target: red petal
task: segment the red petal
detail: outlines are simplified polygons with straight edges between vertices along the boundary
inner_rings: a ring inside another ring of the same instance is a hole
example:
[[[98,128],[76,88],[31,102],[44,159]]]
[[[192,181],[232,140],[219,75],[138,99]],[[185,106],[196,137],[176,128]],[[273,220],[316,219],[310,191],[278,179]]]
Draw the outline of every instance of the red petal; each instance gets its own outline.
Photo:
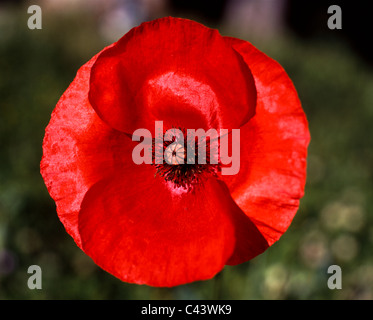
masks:
[[[238,54],[224,40],[218,32],[193,21],[175,18],[164,18],[142,24],[128,33],[109,49],[100,55],[92,70],[89,97],[92,105],[100,117],[112,127],[131,134],[138,128],[145,128],[154,133],[154,120],[162,120],[167,128],[174,126],[191,129],[196,128],[238,128],[255,114],[256,92],[251,72]]]
[[[258,96],[256,114],[245,126],[241,127],[241,167],[239,173],[234,176],[223,176],[235,201],[238,205],[255,224],[271,246],[289,227],[299,205],[299,199],[303,196],[306,177],[306,164],[307,148],[310,138],[307,121],[295,89],[291,81],[281,66],[276,62],[245,41],[232,38],[226,38],[226,42],[232,45],[235,50],[240,53],[250,68],[254,77]],[[241,256],[242,261],[248,260]]]
[[[51,196],[56,202],[58,216],[68,232],[74,239],[78,246],[82,246],[78,229],[78,215],[81,203],[86,192],[91,185],[106,176],[116,174],[118,167],[123,167],[126,160],[124,154],[130,153],[129,149],[134,147],[125,141],[131,140],[123,134],[109,127],[98,117],[88,102],[89,76],[91,68],[97,57],[95,56],[79,70],[76,77],[61,98],[52,114],[51,119],[46,129],[43,144],[43,157],[41,163],[41,173]]]
[[[178,195],[168,187],[163,178],[153,178],[154,168],[148,165],[140,165],[127,172],[127,177],[118,177],[102,181],[91,188],[86,194],[79,217],[79,229],[82,237],[83,249],[101,267],[124,281],[155,286],[173,286],[199,280],[209,279],[222,269],[233,250],[235,242],[234,227],[231,217],[232,202],[229,195],[222,190],[214,179],[209,180],[195,193],[183,193]]]
[[[244,212],[239,208],[234,200],[229,196],[230,192],[226,185],[219,180],[219,184],[225,195],[225,199],[230,205],[230,215],[235,227],[235,239],[236,239],[234,251],[226,263],[229,265],[236,265],[247,261],[264,252],[268,247],[268,243],[256,226]],[[220,203],[215,205],[220,205]]]

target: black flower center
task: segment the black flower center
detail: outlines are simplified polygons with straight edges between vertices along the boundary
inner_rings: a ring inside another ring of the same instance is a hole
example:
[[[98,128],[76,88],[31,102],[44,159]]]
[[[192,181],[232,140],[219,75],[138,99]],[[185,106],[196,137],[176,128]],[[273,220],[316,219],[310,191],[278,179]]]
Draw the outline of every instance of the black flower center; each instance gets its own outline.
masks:
[[[182,188],[188,191],[192,190],[198,185],[204,182],[202,181],[209,176],[216,176],[220,170],[220,166],[217,155],[218,143],[212,143],[210,136],[200,136],[196,137],[192,136],[184,129],[176,129],[170,141],[161,141],[157,144],[157,139],[153,139],[153,164],[156,170],[155,175],[159,175],[172,184],[174,188]],[[156,159],[162,159],[163,155],[162,163],[157,162]]]

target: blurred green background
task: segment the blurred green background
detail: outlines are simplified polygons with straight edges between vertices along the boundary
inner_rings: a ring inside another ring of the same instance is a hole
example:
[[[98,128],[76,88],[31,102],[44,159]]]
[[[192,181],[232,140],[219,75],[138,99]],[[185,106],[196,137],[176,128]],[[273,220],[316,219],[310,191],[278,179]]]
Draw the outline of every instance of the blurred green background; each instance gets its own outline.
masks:
[[[343,16],[343,30],[328,30],[325,4],[302,10],[292,1],[233,1],[216,1],[213,5],[201,7],[201,1],[163,1],[159,0],[135,1],[44,0],[33,3],[20,1],[0,1],[0,299],[373,299],[373,259],[372,255],[373,233],[373,73],[371,55],[357,40],[373,30],[371,25],[361,26],[360,33],[348,19],[351,9]],[[168,289],[126,284],[100,269],[76,246],[57,218],[54,201],[50,198],[39,172],[39,164],[42,154],[42,139],[52,111],[59,98],[73,79],[78,68],[104,47],[117,39],[132,27],[143,21],[166,15],[174,15],[192,18],[209,26],[218,28],[221,34],[246,39],[283,65],[295,84],[308,118],[312,139],[309,149],[307,186],[301,206],[290,228],[281,239],[264,253],[251,261],[235,267],[227,267],[214,279]],[[27,9],[30,4],[39,4],[43,11],[42,30],[29,30]],[[332,263],[342,267],[342,290],[330,290],[327,285],[328,275],[327,270]],[[29,265],[39,265],[43,271],[42,290],[30,290],[27,286]]]

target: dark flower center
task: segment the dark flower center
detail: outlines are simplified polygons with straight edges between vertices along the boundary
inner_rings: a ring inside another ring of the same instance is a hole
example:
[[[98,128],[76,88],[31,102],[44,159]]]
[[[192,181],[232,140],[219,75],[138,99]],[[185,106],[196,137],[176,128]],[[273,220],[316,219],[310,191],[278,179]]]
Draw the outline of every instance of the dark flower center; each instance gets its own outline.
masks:
[[[209,176],[216,176],[220,170],[220,164],[218,160],[218,143],[211,143],[211,139],[207,136],[197,137],[192,136],[184,129],[175,129],[175,131],[170,141],[161,141],[157,144],[157,139],[153,139],[153,164],[156,169],[155,176],[158,175],[164,178],[168,182],[172,183],[174,188],[182,188],[188,191],[192,190],[198,185],[204,182],[202,181]],[[163,159],[162,163],[156,163],[157,155],[161,160],[163,154]]]

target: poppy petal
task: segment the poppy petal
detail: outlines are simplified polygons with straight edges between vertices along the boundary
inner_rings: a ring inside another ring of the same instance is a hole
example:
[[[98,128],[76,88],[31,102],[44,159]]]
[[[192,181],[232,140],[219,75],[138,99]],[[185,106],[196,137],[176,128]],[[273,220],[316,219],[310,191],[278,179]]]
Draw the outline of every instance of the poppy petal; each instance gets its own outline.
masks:
[[[92,69],[89,97],[91,104],[99,116],[110,126],[118,130],[132,134],[137,128],[145,128],[154,133],[154,121],[163,120],[166,127],[178,127],[192,129],[205,128],[225,129],[238,128],[255,114],[256,92],[252,74],[240,55],[227,44],[217,30],[213,30],[193,21],[168,17],[144,23],[130,31],[109,49],[104,51],[98,58]]]
[[[226,183],[235,202],[255,224],[270,245],[279,239],[289,226],[299,207],[299,199],[303,196],[306,177],[306,165],[307,149],[310,139],[308,124],[296,91],[290,79],[282,67],[275,61],[245,41],[233,38],[225,38],[227,43],[231,44],[234,49],[241,54],[245,62],[249,65],[255,80],[258,96],[256,114],[250,121],[241,128],[241,165],[239,173],[233,176],[223,176],[222,178]],[[246,257],[242,257],[243,262]]]
[[[234,251],[226,263],[228,265],[236,265],[247,261],[264,252],[269,247],[267,241],[256,226],[246,214],[241,209],[232,198],[231,196],[227,196],[230,192],[225,183],[221,181],[218,181],[220,187],[225,195],[225,201],[229,202],[230,206],[230,215],[235,227],[235,247]]]
[[[164,179],[150,175],[155,169],[148,165],[140,165],[127,173],[126,177],[117,177],[101,181],[90,188],[83,201],[79,219],[79,228],[84,250],[100,267],[126,282],[168,287],[199,280],[209,279],[221,270],[232,253],[235,243],[234,227],[230,214],[231,210],[230,196],[222,191],[215,179],[210,179],[194,194],[188,192],[178,195],[170,190]]]
[[[58,216],[68,232],[74,239],[78,246],[82,246],[78,229],[78,215],[81,203],[85,194],[90,186],[104,177],[115,174],[119,168],[125,166],[127,154],[131,155],[132,146],[126,141],[131,141],[126,135],[113,129],[105,124],[97,115],[89,104],[88,95],[90,70],[97,57],[97,55],[80,68],[74,80],[62,96],[53,112],[49,123],[45,131],[45,136],[43,142],[43,155],[40,168],[44,180],[50,194],[56,203]]]

